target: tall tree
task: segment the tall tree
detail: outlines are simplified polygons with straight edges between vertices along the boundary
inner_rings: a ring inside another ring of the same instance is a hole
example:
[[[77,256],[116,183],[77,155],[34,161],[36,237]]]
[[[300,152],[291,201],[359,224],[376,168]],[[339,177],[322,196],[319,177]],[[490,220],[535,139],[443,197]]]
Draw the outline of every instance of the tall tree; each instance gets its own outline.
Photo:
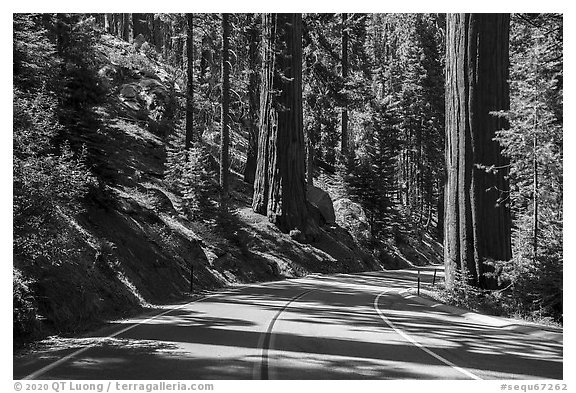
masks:
[[[259,30],[257,14],[251,15],[251,22],[247,29],[248,49],[248,70],[249,74],[248,91],[248,99],[249,103],[248,114],[249,118],[248,131],[248,140],[247,157],[244,172],[244,181],[250,184],[254,183],[257,162],[258,146],[258,121],[259,99],[259,71],[260,65],[258,64],[259,58],[258,52],[259,44],[258,46]]]
[[[496,116],[493,112],[509,110],[508,68],[509,64],[509,14],[450,14],[447,19],[446,98],[446,158],[447,174],[445,216],[444,256],[446,271],[446,283],[449,288],[453,286],[457,271],[464,273],[473,285],[486,288],[495,286],[495,280],[487,278],[485,274],[491,271],[489,260],[509,260],[511,256],[511,222],[509,205],[504,201],[509,189],[507,178],[508,162],[502,155],[500,144],[494,140],[497,131],[507,127],[507,122],[502,116]]]
[[[260,116],[260,129],[256,177],[254,186],[253,209],[256,213],[264,214],[284,232],[297,229],[305,233],[307,214],[304,161],[304,142],[302,108],[302,14],[264,14],[262,21],[263,28],[262,43],[262,70]]]
[[[130,40],[130,14],[128,13],[122,13],[121,16],[120,23],[120,27],[119,32],[120,30],[121,37],[123,40],[128,41]]]
[[[230,73],[229,50],[230,31],[229,14],[222,13],[222,45],[221,68],[222,72],[221,125],[220,158],[220,183],[223,198],[226,199],[228,192],[229,152],[229,112],[230,90]]]
[[[343,12],[342,16],[342,24],[341,51],[342,49],[341,57],[342,77],[344,85],[344,88],[346,88],[346,82],[348,75],[348,31],[347,22],[348,14]],[[341,126],[341,155],[347,155],[348,151],[348,115],[346,97],[345,97],[342,111]]]
[[[193,114],[193,103],[194,105],[193,96],[193,69],[194,65],[193,50],[193,13],[186,13],[186,48],[187,64],[186,68],[187,72],[187,84],[186,107],[186,130],[185,147],[187,150],[191,148],[194,141]]]
[[[510,55],[511,61],[511,89],[510,128],[499,132],[498,141],[504,146],[503,154],[510,159],[510,199],[514,228],[512,241],[513,259],[502,265],[502,278],[512,283],[511,291],[521,308],[520,312],[553,317],[558,320],[562,319],[563,285],[562,279],[563,265],[563,239],[562,235],[563,215],[563,117],[562,109],[563,95],[563,17],[558,14],[514,14],[511,23]]]

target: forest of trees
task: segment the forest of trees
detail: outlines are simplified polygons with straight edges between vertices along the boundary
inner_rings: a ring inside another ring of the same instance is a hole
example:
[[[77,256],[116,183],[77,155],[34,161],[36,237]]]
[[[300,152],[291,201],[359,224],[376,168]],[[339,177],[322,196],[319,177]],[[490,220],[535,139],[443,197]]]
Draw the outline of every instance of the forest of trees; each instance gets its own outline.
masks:
[[[301,242],[315,242],[319,224],[313,220],[306,192],[318,167],[337,178],[340,192],[361,205],[369,220],[372,243],[384,242],[395,234],[399,225],[430,233],[444,245],[447,290],[466,296],[473,292],[481,299],[498,299],[507,313],[562,321],[563,219],[563,72],[562,15],[552,14],[14,14],[14,63],[14,263],[57,263],[69,249],[62,223],[66,213],[79,211],[83,197],[98,188],[99,162],[85,146],[82,129],[94,115],[91,108],[104,98],[93,55],[97,36],[109,33],[137,46],[141,53],[172,68],[179,77],[175,84],[182,90],[165,118],[167,149],[165,179],[186,202],[181,208],[192,220],[224,214],[231,191],[230,172],[239,173],[252,188],[252,210],[265,216],[281,230]],[[217,130],[217,155],[205,142]],[[213,156],[217,158],[218,172],[213,171]],[[239,147],[240,133],[248,143]]]

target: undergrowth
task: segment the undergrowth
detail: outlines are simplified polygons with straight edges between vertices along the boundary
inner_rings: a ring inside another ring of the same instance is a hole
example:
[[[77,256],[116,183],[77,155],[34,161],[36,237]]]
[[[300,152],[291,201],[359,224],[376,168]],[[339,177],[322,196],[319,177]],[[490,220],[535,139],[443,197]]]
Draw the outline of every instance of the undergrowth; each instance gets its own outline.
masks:
[[[500,289],[494,290],[488,290],[482,289],[470,284],[470,279],[463,272],[457,271],[455,277],[453,287],[449,290],[443,283],[439,283],[432,287],[429,293],[434,299],[448,305],[486,314],[516,319],[551,326],[561,326],[561,322],[551,316],[542,310],[540,312],[533,310],[528,310],[520,305],[514,294],[513,284],[510,284]]]

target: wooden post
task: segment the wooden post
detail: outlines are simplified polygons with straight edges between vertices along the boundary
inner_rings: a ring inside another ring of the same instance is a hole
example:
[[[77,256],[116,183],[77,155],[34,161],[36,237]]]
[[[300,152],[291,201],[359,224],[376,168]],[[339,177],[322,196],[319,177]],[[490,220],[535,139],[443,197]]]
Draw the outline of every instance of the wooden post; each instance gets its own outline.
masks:
[[[194,269],[192,263],[190,265],[190,293],[194,292],[193,291],[193,283]]]
[[[432,286],[436,285],[435,284],[437,269],[434,269],[434,273],[433,278]]]
[[[417,287],[417,295],[420,296],[420,269],[418,269]]]

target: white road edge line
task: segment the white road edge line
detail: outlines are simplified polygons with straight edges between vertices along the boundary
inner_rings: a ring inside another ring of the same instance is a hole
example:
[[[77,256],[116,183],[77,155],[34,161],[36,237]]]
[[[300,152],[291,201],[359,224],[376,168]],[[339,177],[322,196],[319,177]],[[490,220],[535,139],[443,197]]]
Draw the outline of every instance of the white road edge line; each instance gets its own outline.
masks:
[[[383,321],[394,330],[394,331],[420,349],[437,359],[456,370],[470,378],[477,380],[481,380],[483,379],[465,369],[456,365],[448,360],[422,345],[406,333],[400,329],[396,327],[392,321],[385,316],[378,306],[380,297],[392,291],[388,290],[383,292],[376,296],[373,304],[375,309]]]
[[[222,294],[221,292],[216,294],[212,294],[178,306],[161,313],[155,315],[141,322],[135,323],[112,334],[108,336],[97,338],[95,342],[72,353],[67,355],[60,359],[26,376],[21,380],[30,380],[35,379],[53,369],[73,358],[83,353],[96,346],[100,342],[105,339],[113,338],[130,330],[138,326],[149,322],[157,318],[165,315],[187,306]]]

